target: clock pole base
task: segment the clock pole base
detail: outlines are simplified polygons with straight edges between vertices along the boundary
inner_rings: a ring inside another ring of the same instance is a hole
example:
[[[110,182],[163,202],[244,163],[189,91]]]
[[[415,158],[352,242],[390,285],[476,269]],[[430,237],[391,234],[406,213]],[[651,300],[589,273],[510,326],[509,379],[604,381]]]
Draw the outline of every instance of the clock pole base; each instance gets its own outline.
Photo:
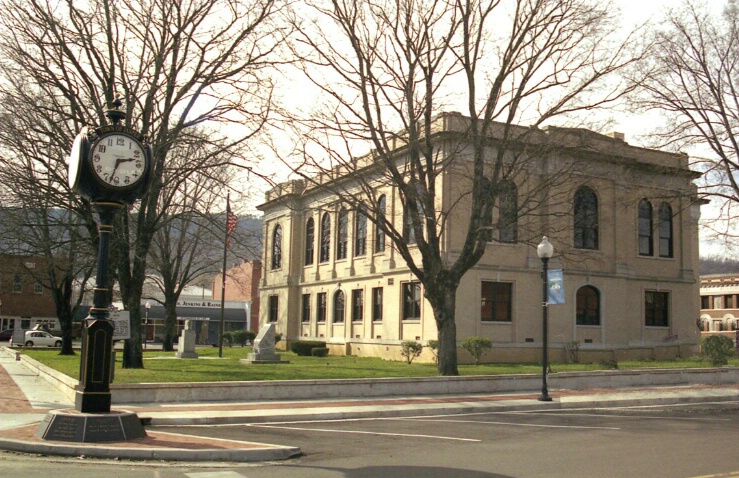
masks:
[[[35,436],[44,440],[86,443],[96,443],[129,441],[146,437],[147,435],[141,422],[136,413],[128,411],[112,411],[108,413],[85,413],[67,409],[50,411],[36,429]]]

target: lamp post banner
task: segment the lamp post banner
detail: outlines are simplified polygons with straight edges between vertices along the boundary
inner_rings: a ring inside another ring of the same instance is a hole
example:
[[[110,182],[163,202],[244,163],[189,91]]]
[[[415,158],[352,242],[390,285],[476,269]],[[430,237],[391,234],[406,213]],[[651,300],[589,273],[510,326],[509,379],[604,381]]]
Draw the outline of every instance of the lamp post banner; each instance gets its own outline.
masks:
[[[548,281],[548,305],[558,305],[565,304],[565,294],[564,287],[563,270],[549,270],[547,279]]]

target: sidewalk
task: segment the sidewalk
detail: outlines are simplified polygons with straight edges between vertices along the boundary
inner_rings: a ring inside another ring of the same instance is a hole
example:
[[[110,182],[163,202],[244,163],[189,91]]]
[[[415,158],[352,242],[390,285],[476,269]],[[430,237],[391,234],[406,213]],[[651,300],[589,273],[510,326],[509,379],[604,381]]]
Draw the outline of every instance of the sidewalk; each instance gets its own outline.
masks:
[[[614,389],[563,390],[549,389],[553,402],[538,402],[538,393],[494,394],[480,394],[461,396],[450,396],[354,399],[247,402],[219,402],[164,405],[156,404],[117,405],[113,408],[134,411],[147,425],[175,425],[241,423],[252,423],[273,421],[322,420],[369,417],[392,417],[496,411],[516,411],[594,407],[641,406],[689,403],[739,401],[739,384],[722,386],[697,385],[674,387]],[[134,441],[99,444],[60,442],[37,439],[34,435],[37,426],[49,410],[75,408],[63,395],[11,356],[0,353],[0,449],[39,454],[134,459],[147,459],[185,461],[223,461],[242,462],[286,459],[300,454],[300,448],[252,442],[202,438],[147,429],[148,437]]]

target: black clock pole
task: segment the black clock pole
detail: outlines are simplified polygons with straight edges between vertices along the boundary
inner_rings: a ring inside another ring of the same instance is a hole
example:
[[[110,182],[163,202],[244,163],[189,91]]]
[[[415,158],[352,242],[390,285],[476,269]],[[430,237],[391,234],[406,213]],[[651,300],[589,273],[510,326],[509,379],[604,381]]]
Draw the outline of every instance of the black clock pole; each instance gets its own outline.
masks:
[[[150,182],[152,166],[151,147],[140,133],[121,124],[126,114],[120,110],[121,102],[117,100],[106,114],[111,122],[92,131],[84,128],[75,140],[71,155],[68,181],[71,189],[90,201],[98,216],[99,243],[96,282],[94,289],[93,306],[84,322],[79,379],[75,395],[75,410],[54,410],[48,413],[36,430],[36,437],[48,440],[80,442],[103,442],[133,440],[147,436],[142,424],[135,412],[120,410],[111,411],[111,395],[110,384],[114,371],[113,352],[114,323],[109,318],[111,291],[109,276],[109,250],[115,215],[144,194]]]
[[[76,410],[85,413],[110,413],[111,395],[109,386],[113,368],[113,323],[109,319],[109,301],[111,297],[108,278],[110,239],[113,228],[112,224],[115,214],[125,206],[114,202],[96,202],[92,204],[99,216],[98,230],[99,236],[98,261],[92,308],[85,322],[82,340],[79,381],[75,402]]]

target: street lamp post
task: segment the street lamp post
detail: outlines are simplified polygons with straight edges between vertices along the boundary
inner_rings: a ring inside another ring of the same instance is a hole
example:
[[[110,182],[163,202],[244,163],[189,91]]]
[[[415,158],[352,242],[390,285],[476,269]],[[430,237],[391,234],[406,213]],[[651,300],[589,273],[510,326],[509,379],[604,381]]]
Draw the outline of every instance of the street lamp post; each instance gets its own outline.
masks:
[[[144,348],[146,348],[147,340],[148,330],[149,312],[151,305],[149,301],[148,300],[145,304],[145,320],[144,335],[143,344]]]
[[[541,394],[538,398],[539,401],[553,401],[548,392],[547,382],[548,360],[548,267],[548,263],[553,254],[553,247],[545,235],[541,242],[537,247],[537,253],[542,262],[542,292],[543,296],[542,309],[543,344],[542,349],[542,390]]]

